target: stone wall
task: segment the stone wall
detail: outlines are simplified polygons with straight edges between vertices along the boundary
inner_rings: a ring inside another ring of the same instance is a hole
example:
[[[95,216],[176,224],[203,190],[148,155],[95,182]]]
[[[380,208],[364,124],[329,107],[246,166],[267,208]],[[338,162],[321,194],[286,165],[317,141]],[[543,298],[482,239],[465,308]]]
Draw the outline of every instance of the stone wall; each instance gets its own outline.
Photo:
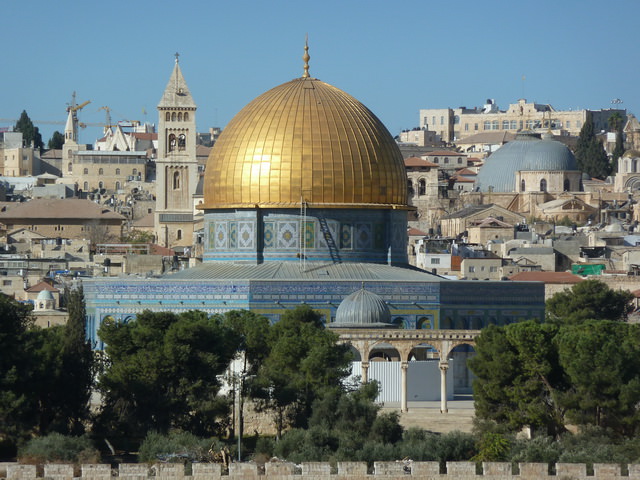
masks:
[[[152,478],[159,480],[209,480],[225,478],[232,479],[294,480],[299,477],[308,480],[372,480],[381,479],[388,480],[416,478],[431,480],[477,480],[481,476],[491,480],[535,480],[547,478],[561,480],[619,480],[623,476],[629,479],[640,479],[640,464],[629,465],[625,471],[618,464],[594,464],[591,472],[585,464],[574,464],[558,463],[551,468],[545,463],[527,463],[518,465],[517,471],[513,471],[511,463],[483,463],[479,468],[473,462],[446,462],[446,471],[442,472],[438,462],[397,461],[393,462],[374,462],[373,469],[369,469],[365,462],[338,462],[335,468],[328,463],[310,462],[299,465],[286,462],[267,462],[264,467],[251,463],[232,463],[227,471],[221,464],[193,463],[191,473],[187,475],[183,464],[123,464],[113,470],[108,464],[86,464],[79,467],[68,464],[25,465],[19,464],[0,464],[0,477],[9,480],[34,480],[38,478],[49,480],[110,480],[113,476],[126,480],[146,480]]]

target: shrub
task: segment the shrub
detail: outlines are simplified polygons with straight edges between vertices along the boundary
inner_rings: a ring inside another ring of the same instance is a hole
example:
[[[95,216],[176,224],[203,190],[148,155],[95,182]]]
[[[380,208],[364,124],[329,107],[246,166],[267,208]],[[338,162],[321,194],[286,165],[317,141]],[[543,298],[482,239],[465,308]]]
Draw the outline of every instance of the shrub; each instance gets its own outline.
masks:
[[[197,437],[191,433],[180,431],[175,431],[165,435],[154,432],[149,432],[140,446],[139,451],[139,461],[150,463],[160,460],[170,462],[201,461],[211,461],[213,458],[212,452],[217,454],[221,449],[221,445],[218,439],[205,439]]]
[[[399,422],[399,415],[397,412],[381,413],[376,417],[371,427],[370,436],[370,440],[386,443],[396,443],[402,439],[403,429]]]
[[[511,461],[515,463],[529,463],[527,462],[553,464],[557,462],[562,452],[562,446],[550,437],[539,436],[529,440],[517,440],[512,446]]]
[[[275,439],[271,437],[259,437],[256,442],[255,451],[256,456],[262,456],[267,458],[271,458],[274,454],[275,444]]]
[[[457,431],[453,431],[440,436],[439,442],[437,444],[437,459],[443,464],[448,461],[466,461],[470,459],[477,453],[476,446],[476,442],[474,436],[470,434]]]
[[[86,436],[68,436],[57,433],[52,433],[45,436],[32,439],[19,449],[18,454],[19,461],[23,463],[69,462],[76,463],[97,463],[100,458],[99,452],[94,446],[91,440]]]
[[[398,458],[409,458],[415,461],[433,461],[438,460],[437,452],[440,439],[440,435],[416,427],[412,427],[406,431],[401,442],[397,446]]]

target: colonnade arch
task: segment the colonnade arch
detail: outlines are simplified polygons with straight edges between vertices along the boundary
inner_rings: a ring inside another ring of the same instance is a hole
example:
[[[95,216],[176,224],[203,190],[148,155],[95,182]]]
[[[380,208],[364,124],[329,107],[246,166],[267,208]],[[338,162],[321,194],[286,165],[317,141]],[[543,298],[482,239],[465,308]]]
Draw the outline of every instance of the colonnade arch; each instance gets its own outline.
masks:
[[[408,411],[407,387],[407,372],[412,355],[428,346],[431,358],[437,359],[440,372],[440,401],[442,413],[448,413],[447,400],[447,372],[449,368],[449,358],[454,354],[456,350],[465,345],[471,348],[475,347],[475,339],[480,334],[480,330],[468,330],[464,331],[450,330],[408,330],[386,329],[361,329],[333,328],[339,336],[341,342],[350,344],[353,349],[358,352],[362,362],[362,383],[369,382],[369,369],[372,358],[371,354],[384,350],[397,352],[396,361],[400,361],[401,373],[401,398],[400,407],[402,412]]]

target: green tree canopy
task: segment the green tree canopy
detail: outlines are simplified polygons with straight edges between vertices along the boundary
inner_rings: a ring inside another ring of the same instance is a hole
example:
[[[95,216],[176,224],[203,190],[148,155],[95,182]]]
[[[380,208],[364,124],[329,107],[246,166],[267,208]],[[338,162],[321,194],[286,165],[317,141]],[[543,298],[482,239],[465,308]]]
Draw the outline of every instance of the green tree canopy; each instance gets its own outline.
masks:
[[[62,149],[63,145],[64,145],[65,139],[63,134],[56,130],[56,131],[53,132],[52,136],[49,140],[47,146],[48,149]]]
[[[258,409],[273,412],[278,437],[288,425],[304,427],[311,413],[311,407],[314,401],[321,396],[324,389],[341,387],[341,381],[349,374],[351,355],[349,347],[343,344],[338,344],[338,336],[324,328],[321,316],[305,304],[293,310],[288,310],[277,323],[270,328],[267,339],[269,354],[258,368],[256,377],[251,381],[250,390]]]
[[[33,422],[31,415],[33,412],[32,405],[29,401],[29,385],[28,385],[30,357],[27,347],[29,339],[28,329],[32,324],[29,308],[14,301],[5,295],[0,293],[0,352],[0,416],[0,447],[7,448],[14,448],[18,439],[27,436],[30,432]]]
[[[93,356],[84,336],[84,306],[81,290],[73,293],[69,308],[70,317],[67,325],[43,329],[34,326],[30,314],[30,307],[18,303],[4,295],[0,296],[0,378],[0,444],[15,446],[21,439],[56,432],[66,434],[80,434],[84,432],[84,423],[88,418],[88,402],[93,376]]]
[[[632,307],[630,302],[633,298],[632,294],[627,291],[610,289],[604,282],[596,280],[585,280],[574,285],[571,289],[556,293],[546,302],[547,321],[575,324],[589,319],[604,320],[625,320]]]
[[[558,359],[552,343],[557,327],[547,324],[540,324],[534,321],[526,321],[502,327],[490,326],[482,331],[476,342],[476,356],[468,360],[469,367],[477,377],[473,384],[476,415],[480,418],[489,419],[506,426],[513,431],[518,431],[524,427],[531,427],[533,431],[541,430],[546,434],[556,436],[565,430],[562,412],[558,404],[558,396],[566,387],[564,376],[558,366]]]
[[[609,128],[611,132],[615,132],[616,136],[615,146],[612,155],[612,164],[615,172],[618,172],[618,160],[625,153],[624,144],[624,120],[619,112],[614,112],[608,119]]]
[[[25,145],[30,146],[33,141],[34,148],[41,149],[44,147],[41,135],[37,126],[36,128],[24,109],[13,130],[23,133],[23,141]]]
[[[581,425],[592,425],[610,429],[624,435],[635,436],[640,430],[640,341],[640,326],[621,322],[605,321],[588,321],[578,325],[573,325],[562,328],[555,339],[561,366],[568,376],[571,388],[565,395],[563,401],[568,417],[572,422]]]
[[[612,171],[612,167],[603,145],[596,137],[592,116],[587,113],[587,117],[579,135],[576,147],[575,154],[578,165],[581,170],[592,177],[603,179],[607,177]]]
[[[209,318],[205,312],[193,311],[180,314],[144,311],[134,321],[127,323],[104,322],[97,333],[106,344],[107,367],[99,380],[99,386],[104,396],[103,408],[99,417],[99,428],[112,433],[141,439],[150,429],[164,434],[172,428],[179,428],[201,436],[218,434],[222,422],[226,421],[228,406],[226,399],[218,397],[220,385],[218,378],[225,370],[237,350],[238,340],[234,333],[222,325],[218,317]]]

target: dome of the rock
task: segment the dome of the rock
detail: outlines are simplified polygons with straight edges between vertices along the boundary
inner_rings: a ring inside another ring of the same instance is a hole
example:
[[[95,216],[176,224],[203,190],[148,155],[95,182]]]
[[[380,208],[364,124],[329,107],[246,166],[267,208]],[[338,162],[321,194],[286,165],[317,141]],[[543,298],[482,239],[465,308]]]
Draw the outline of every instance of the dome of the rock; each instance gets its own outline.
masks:
[[[396,143],[382,122],[364,105],[340,89],[314,78],[304,76],[276,87],[259,96],[239,112],[226,127],[216,142],[207,162],[204,183],[204,209],[272,207],[282,208],[299,206],[303,200],[309,204],[329,208],[357,207],[391,208],[407,205],[407,181],[402,156]]]

